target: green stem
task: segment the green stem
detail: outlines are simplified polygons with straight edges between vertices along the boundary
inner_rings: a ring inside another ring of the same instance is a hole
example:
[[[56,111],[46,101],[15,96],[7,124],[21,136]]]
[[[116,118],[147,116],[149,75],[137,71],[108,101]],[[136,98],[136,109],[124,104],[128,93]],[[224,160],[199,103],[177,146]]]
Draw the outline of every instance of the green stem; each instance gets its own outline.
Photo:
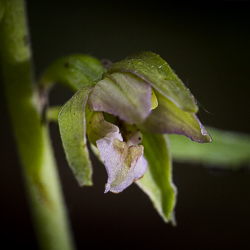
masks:
[[[62,106],[51,106],[53,107],[48,107],[45,114],[45,120],[48,122],[56,122],[57,124],[58,120],[58,117],[59,113],[62,108]]]
[[[65,209],[60,185],[50,140],[49,135],[48,127],[42,124],[39,112],[39,104],[34,85],[31,63],[31,53],[29,43],[29,36],[26,21],[25,5],[23,0],[0,0],[1,5],[6,3],[6,8],[0,26],[0,54],[7,102],[21,160],[23,168],[22,168],[25,181],[31,210],[40,248],[48,250],[53,249],[63,250],[70,249],[74,249]]]

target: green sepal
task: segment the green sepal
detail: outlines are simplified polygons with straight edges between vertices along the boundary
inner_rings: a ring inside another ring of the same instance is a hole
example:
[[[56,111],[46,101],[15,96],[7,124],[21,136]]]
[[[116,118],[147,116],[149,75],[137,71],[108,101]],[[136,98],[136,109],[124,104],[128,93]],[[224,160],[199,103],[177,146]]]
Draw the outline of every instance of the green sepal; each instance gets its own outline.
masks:
[[[213,139],[213,143],[205,144],[199,144],[192,142],[183,136],[173,135],[169,135],[171,146],[171,150],[173,158],[176,161],[195,163],[203,164],[204,166],[209,167],[232,170],[236,170],[244,166],[249,167],[250,165],[250,136],[246,134],[221,130],[209,127],[207,129],[211,135]]]
[[[173,71],[167,63],[158,55],[151,52],[140,52],[129,57],[119,62],[112,64],[108,70],[108,73],[121,72],[129,72],[134,74],[140,77],[146,81],[167,98],[173,102],[177,107],[184,111],[190,112],[197,113],[198,107],[193,96],[189,90],[178,77]]]
[[[93,87],[89,86],[80,90],[65,104],[60,112],[58,117],[59,127],[63,145],[67,160],[80,186],[84,185],[88,186],[92,185],[92,165],[90,160],[87,146],[86,135],[86,127],[85,108],[88,96]]]
[[[199,120],[196,114],[192,113],[186,112],[176,107],[172,102],[157,91],[154,91],[158,101],[158,107],[152,111],[144,123],[138,125],[139,128],[144,130],[147,132],[154,134],[175,134],[184,135],[194,141],[201,143],[207,143],[212,141],[211,137]]]
[[[97,81],[101,80],[102,75],[106,70],[102,65],[100,61],[90,56],[86,55],[78,54],[74,54],[76,55],[72,55],[65,57],[61,58],[55,61],[46,69],[44,73],[40,79],[40,86],[44,88],[49,88],[52,84],[57,83],[63,84],[68,87],[74,91],[77,91],[82,88],[91,85],[95,84]]]
[[[148,169],[144,176],[139,180],[135,183],[148,195],[154,206],[157,211],[166,223],[170,221],[175,225],[174,210],[176,199],[177,191],[172,181],[172,161],[167,137],[163,135],[154,135],[144,132],[143,133],[143,140],[142,144],[144,147],[144,156],[148,163]]]

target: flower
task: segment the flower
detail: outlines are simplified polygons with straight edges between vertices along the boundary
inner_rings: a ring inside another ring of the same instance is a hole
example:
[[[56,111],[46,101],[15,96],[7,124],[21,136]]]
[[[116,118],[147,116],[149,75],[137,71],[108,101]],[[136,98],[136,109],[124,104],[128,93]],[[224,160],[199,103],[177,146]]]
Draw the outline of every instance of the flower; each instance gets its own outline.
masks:
[[[99,151],[100,157],[106,168],[108,176],[105,192],[121,192],[135,181],[143,177],[147,169],[147,162],[143,155],[144,147],[138,144],[142,143],[143,137],[140,131],[141,130],[154,134],[177,134],[184,135],[197,142],[210,142],[211,138],[195,114],[198,109],[193,96],[176,75],[172,71],[165,61],[153,53],[149,52],[144,52],[132,56],[118,63],[113,64],[103,76],[103,79],[97,83],[89,97],[88,104],[89,109],[92,113],[88,126],[87,133],[90,141]],[[109,121],[105,119],[105,114],[109,114]]]
[[[198,108],[194,97],[165,61],[159,56],[151,52],[143,52],[133,55],[122,61],[112,64],[106,71],[97,60],[85,55],[75,55],[57,60],[46,72],[42,80],[45,84],[59,79],[63,83],[78,92],[63,106],[58,118],[61,137],[68,162],[77,180],[80,185],[92,185],[92,166],[89,155],[86,138],[87,134],[92,150],[105,166],[108,176],[105,193],[109,192],[120,193],[134,182],[148,195],[159,213],[166,222],[171,221],[175,223],[173,208],[176,202],[176,189],[172,181],[172,161],[169,143],[166,134],[176,134],[183,135],[196,142],[202,143],[211,142],[210,136],[197,117]]]

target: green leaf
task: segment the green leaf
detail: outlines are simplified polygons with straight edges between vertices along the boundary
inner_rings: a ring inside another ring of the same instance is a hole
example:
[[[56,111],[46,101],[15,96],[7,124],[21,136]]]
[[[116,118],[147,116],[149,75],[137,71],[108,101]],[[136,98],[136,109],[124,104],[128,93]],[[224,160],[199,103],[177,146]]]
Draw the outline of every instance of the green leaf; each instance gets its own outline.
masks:
[[[153,135],[143,132],[143,136],[144,156],[148,162],[148,169],[146,173],[140,180],[136,181],[136,184],[148,195],[152,202],[155,208],[166,223],[167,222],[172,221],[173,224],[175,224],[174,211],[173,211],[176,201],[176,195],[177,191],[172,181],[172,161],[168,143],[168,139],[162,135]]]
[[[92,167],[87,146],[86,137],[86,127],[85,108],[89,93],[93,88],[89,86],[82,89],[77,92],[64,106],[60,112],[58,120],[61,137],[67,160],[80,186],[86,185],[88,186],[92,185]]]
[[[46,70],[40,80],[40,85],[44,87],[50,87],[54,83],[60,83],[70,88],[74,91],[76,91],[86,86],[92,85],[96,83],[96,82],[100,80],[102,75],[106,70],[102,65],[99,60],[86,55],[76,54],[65,57],[61,58],[53,62]]]
[[[173,71],[170,67],[160,56],[155,54],[151,52],[142,52],[133,55],[119,62],[112,64],[110,68],[108,69],[108,73],[119,72],[130,72],[140,77],[146,81],[167,98],[173,102],[177,107],[183,110],[188,112],[192,112],[196,113],[198,111],[198,107],[193,96],[189,90],[178,77]]]
[[[179,161],[184,161],[196,163],[201,163],[208,167],[210,166],[217,167],[223,169],[237,169],[243,166],[250,166],[250,136],[245,134],[220,130],[209,127],[207,128],[213,139],[213,142],[208,144],[197,144],[193,142],[182,136],[174,135],[169,135],[170,140],[171,144],[171,150],[174,160]]]

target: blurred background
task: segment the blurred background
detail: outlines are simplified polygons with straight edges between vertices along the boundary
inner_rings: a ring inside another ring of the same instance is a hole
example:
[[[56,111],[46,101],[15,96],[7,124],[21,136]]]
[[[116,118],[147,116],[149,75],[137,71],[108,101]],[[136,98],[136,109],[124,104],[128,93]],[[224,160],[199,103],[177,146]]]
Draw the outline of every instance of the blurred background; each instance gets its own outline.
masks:
[[[200,5],[194,1],[184,4],[167,4],[163,1],[97,1],[82,1],[78,0],[64,1],[35,1],[27,0],[27,7],[34,60],[34,67],[36,78],[40,75],[48,64],[59,57],[75,53],[85,53],[100,59],[107,59],[116,62],[135,52],[144,51],[151,51],[161,55],[170,65],[189,88],[201,104],[199,116],[203,124],[227,130],[250,133],[249,119],[250,95],[249,75],[250,43],[250,25],[249,6],[242,3],[234,4],[224,2]],[[176,208],[177,227],[164,223],[145,194],[134,184],[119,195],[103,193],[107,177],[104,167],[92,156],[94,163],[93,187],[79,188],[66,162],[59,135],[57,124],[51,124],[51,133],[64,195],[76,243],[78,249],[101,246],[111,249],[139,248],[150,249],[212,249],[234,247],[238,249],[250,248],[250,181],[249,165],[236,172],[217,171],[205,168],[200,165],[174,163],[173,170],[174,182],[178,189],[178,196]],[[3,93],[3,87],[1,83],[0,88],[0,110],[1,114],[0,133],[0,214],[1,244],[8,243],[8,250],[17,247],[23,249],[37,249],[35,237],[25,194],[21,173],[21,167],[19,163]],[[61,105],[71,97],[72,92],[58,85],[51,93],[51,104]]]

